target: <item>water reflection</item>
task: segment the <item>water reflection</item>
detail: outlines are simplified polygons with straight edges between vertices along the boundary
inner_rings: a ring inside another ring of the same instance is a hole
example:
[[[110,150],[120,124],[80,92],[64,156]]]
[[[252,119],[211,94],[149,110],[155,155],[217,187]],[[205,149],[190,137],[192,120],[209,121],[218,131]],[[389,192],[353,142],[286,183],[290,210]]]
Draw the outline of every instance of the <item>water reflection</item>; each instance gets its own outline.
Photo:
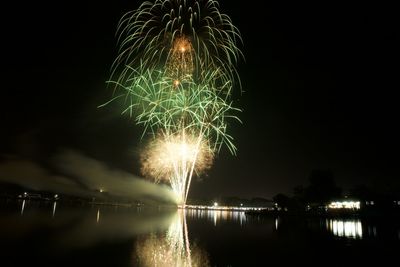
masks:
[[[20,211],[21,215],[23,215],[25,207],[25,202],[26,204],[25,198],[22,202],[21,209],[21,213]]]
[[[367,228],[368,236],[371,236],[376,237],[377,235],[377,233],[376,226],[368,226]]]
[[[100,215],[100,210],[98,207],[97,212],[96,219],[96,223],[99,223]]]
[[[186,209],[187,216],[193,218],[197,219],[200,218],[206,218],[211,221],[212,221],[215,227],[218,223],[222,221],[234,221],[239,222],[241,226],[246,222],[246,217],[245,212],[241,211],[218,210],[212,210],[192,209],[188,209],[187,211]]]
[[[54,218],[56,210],[57,202],[55,201],[53,202],[53,206],[52,217]]]
[[[326,221],[326,225],[327,229],[335,235],[341,237],[354,238],[354,239],[363,237],[363,230],[362,225],[360,220],[343,220],[331,219],[333,220],[328,220]]]
[[[99,205],[76,205],[70,207],[59,201],[40,202],[22,199],[2,206],[3,211],[0,223],[0,246],[3,254],[15,264],[17,259],[20,266],[27,265],[54,266],[54,263],[62,263],[66,266],[193,266],[259,266],[261,262],[278,263],[286,266],[287,255],[307,255],[311,250],[317,254],[325,254],[328,247],[337,249],[336,259],[341,263],[346,261],[343,255],[352,254],[342,252],[351,248],[361,258],[365,255],[396,260],[400,245],[400,220],[391,218],[340,218],[310,218],[283,216],[278,217],[246,215],[242,212],[215,210],[177,210],[173,208],[130,207]],[[309,258],[298,257],[301,265],[309,263]]]
[[[175,266],[186,267],[209,266],[209,262],[207,253],[196,245],[191,245],[189,239],[188,230],[186,220],[186,210],[179,210],[172,221],[166,233],[160,234],[158,235],[153,233],[137,241],[136,248],[136,253],[140,266]]]

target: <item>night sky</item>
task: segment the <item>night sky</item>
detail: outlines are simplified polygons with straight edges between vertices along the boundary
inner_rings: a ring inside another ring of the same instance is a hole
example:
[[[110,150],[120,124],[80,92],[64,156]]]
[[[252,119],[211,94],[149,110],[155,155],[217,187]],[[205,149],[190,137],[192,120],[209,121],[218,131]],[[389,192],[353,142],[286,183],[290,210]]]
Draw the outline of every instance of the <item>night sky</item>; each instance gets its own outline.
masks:
[[[238,149],[237,157],[230,155],[226,149],[222,150],[208,174],[193,182],[190,193],[191,197],[237,196],[270,198],[278,192],[291,193],[294,186],[306,183],[312,169],[331,169],[339,186],[346,188],[363,183],[384,188],[400,188],[398,167],[399,137],[398,123],[399,57],[399,18],[393,6],[359,5],[352,6],[326,3],[316,5],[292,4],[278,4],[273,1],[236,1],[220,0],[221,11],[227,13],[241,32],[244,42],[242,49],[246,59],[241,61],[238,68],[241,76],[244,92],[235,94],[235,104],[244,110],[240,117],[243,122],[230,125],[230,133],[234,136]],[[135,126],[132,118],[120,115],[122,109],[116,102],[103,108],[96,108],[111,98],[112,90],[106,86],[110,67],[117,53],[115,30],[120,17],[127,11],[137,8],[140,1],[97,1],[53,1],[49,3],[34,1],[18,2],[2,8],[2,69],[0,154],[2,162],[12,156],[33,161],[52,170],[53,157],[64,149],[71,149],[103,162],[113,168],[125,170],[139,175],[140,127]]]

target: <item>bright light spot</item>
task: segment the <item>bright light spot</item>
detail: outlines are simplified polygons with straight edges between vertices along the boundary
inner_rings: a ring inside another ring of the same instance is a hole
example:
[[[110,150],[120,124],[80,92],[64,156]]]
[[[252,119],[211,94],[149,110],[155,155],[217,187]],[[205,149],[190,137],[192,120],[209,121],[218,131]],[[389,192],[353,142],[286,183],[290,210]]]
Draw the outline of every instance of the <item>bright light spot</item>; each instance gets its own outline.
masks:
[[[362,238],[362,225],[360,221],[359,220],[355,221],[332,220],[330,220],[328,224],[328,229],[335,235],[341,237],[358,238]]]
[[[100,191],[101,194],[103,191],[103,189],[98,190]]]
[[[181,45],[180,50],[183,54],[184,53],[186,49],[184,48],[186,47],[182,46]]]
[[[58,194],[56,194],[55,193],[54,198],[58,198]]]
[[[331,202],[328,206],[328,208],[333,209],[360,209],[360,201],[334,201],[336,202]]]
[[[218,203],[216,202],[214,202],[214,207],[217,207],[218,205]]]
[[[179,80],[174,80],[174,82],[173,83],[175,87],[179,86],[180,82]]]

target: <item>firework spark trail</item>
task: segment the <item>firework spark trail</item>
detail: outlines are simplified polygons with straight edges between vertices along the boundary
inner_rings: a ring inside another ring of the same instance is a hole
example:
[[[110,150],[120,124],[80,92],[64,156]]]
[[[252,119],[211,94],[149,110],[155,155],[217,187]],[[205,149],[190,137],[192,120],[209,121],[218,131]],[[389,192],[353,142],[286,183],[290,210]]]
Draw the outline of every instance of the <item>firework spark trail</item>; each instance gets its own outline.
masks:
[[[179,40],[185,40],[191,44],[192,48],[191,53],[193,62],[189,63],[194,67],[193,73],[197,78],[202,79],[204,69],[221,69],[222,74],[221,78],[225,80],[239,80],[235,65],[238,60],[244,56],[238,47],[238,42],[242,42],[239,30],[233,25],[229,16],[219,11],[219,3],[214,0],[155,0],[154,2],[146,1],[136,10],[125,14],[120,21],[117,31],[120,49],[119,54],[112,66],[113,73],[112,77],[116,77],[118,82],[123,83],[131,77],[131,73],[125,66],[136,66],[143,63],[145,68],[154,69],[163,68],[174,54],[174,45]],[[122,67],[122,73],[118,72]]]
[[[136,124],[144,126],[143,136],[149,132],[153,138],[142,157],[143,166],[142,170],[144,174],[157,180],[167,180],[178,196],[180,204],[185,205],[193,174],[199,174],[210,168],[214,156],[224,144],[233,155],[237,151],[232,138],[227,132],[229,119],[240,121],[234,113],[241,111],[234,107],[230,98],[233,85],[241,83],[234,64],[243,56],[236,43],[241,42],[240,33],[226,14],[220,13],[218,1],[212,0],[157,0],[143,2],[138,9],[127,13],[121,18],[117,31],[119,46],[119,54],[113,64],[110,83],[123,91],[113,99],[124,96],[128,104],[123,112],[135,117]]]

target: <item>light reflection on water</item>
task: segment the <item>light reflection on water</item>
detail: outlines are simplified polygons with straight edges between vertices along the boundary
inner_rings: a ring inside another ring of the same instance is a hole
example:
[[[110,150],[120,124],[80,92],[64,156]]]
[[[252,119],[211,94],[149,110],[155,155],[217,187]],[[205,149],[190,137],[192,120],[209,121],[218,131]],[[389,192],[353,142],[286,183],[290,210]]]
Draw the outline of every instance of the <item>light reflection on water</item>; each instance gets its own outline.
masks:
[[[400,248],[400,222],[395,220],[339,219],[261,216],[247,215],[240,211],[206,210],[189,209],[185,210],[132,207],[102,206],[67,207],[61,201],[41,203],[29,200],[21,200],[12,205],[13,213],[4,213],[0,221],[0,242],[10,255],[18,250],[21,243],[28,243],[23,253],[33,256],[39,255],[43,258],[49,257],[47,262],[59,261],[73,264],[82,261],[93,267],[93,255],[84,251],[95,251],[98,258],[97,263],[107,266],[128,266],[125,262],[119,265],[113,262],[104,263],[109,256],[104,255],[103,246],[111,253],[113,261],[119,258],[123,260],[127,250],[129,254],[127,261],[133,266],[256,266],[263,259],[265,250],[273,251],[268,257],[280,263],[286,253],[297,253],[300,244],[308,244],[306,240],[312,235],[314,242],[301,248],[304,253],[312,249],[324,251],[324,247],[329,246],[334,242],[342,242],[348,248],[358,251],[360,246],[378,254],[384,252],[375,252],[376,244],[382,244],[395,249]],[[38,238],[30,240],[30,235]]]
[[[340,237],[353,239],[374,238],[378,236],[377,226],[366,221],[363,221],[359,219],[327,219],[322,221],[321,219],[322,227],[335,236]],[[250,217],[246,216],[245,212],[241,211],[212,210],[188,209],[184,211],[186,224],[186,218],[196,219],[205,219],[210,222],[215,227],[224,222],[231,222],[238,223],[242,226],[245,226]],[[19,211],[21,216],[25,217],[27,209],[30,211],[30,207],[34,202],[23,200],[19,202]],[[93,207],[95,212],[94,217],[94,222],[98,224],[101,220],[102,211],[104,207]],[[53,219],[57,218],[56,212],[58,208],[58,201],[51,202],[50,214]],[[282,222],[282,218],[277,217],[272,218],[275,231],[279,229]],[[396,229],[391,235],[400,241],[400,229]],[[115,224],[117,220],[114,222],[110,215],[109,208],[106,215],[109,223]],[[83,220],[82,223],[82,227],[89,227],[90,222]],[[123,215],[119,213],[118,207],[113,207],[116,216]],[[136,214],[138,215],[144,211],[143,208],[136,208]],[[152,224],[159,224],[155,220]]]
[[[166,233],[158,234],[153,233],[141,239],[136,242],[136,250],[133,256],[137,255],[140,266],[175,266],[186,267],[209,266],[209,260],[206,252],[198,246],[190,244],[188,229],[186,221],[186,210],[178,210]]]
[[[373,221],[358,219],[328,219],[322,222],[327,231],[335,236],[343,238],[354,239],[374,239],[381,238],[390,240],[395,239],[400,240],[400,227],[399,223],[393,222],[389,220],[385,220],[381,219],[379,221],[371,220]]]
[[[329,220],[326,220],[326,228],[336,236],[343,237],[358,239],[363,237],[363,228],[360,220],[343,220],[333,219]]]
[[[206,218],[213,223],[216,227],[218,223],[222,221],[232,221],[239,222],[241,226],[246,223],[246,216],[244,211],[239,211],[217,210],[209,210],[191,209],[187,209],[186,212],[187,216],[191,218]]]
[[[377,231],[376,226],[372,226],[368,225],[367,228],[367,232],[368,236],[371,236],[376,237],[377,235]]]
[[[100,217],[100,208],[98,208],[97,211],[96,219],[96,223],[99,223]]]
[[[53,208],[52,217],[54,218],[56,210],[57,203],[55,200],[53,204]]]
[[[21,213],[20,211],[21,215],[23,215],[25,207],[25,201],[26,203],[25,198],[22,202],[21,207]]]
[[[198,210],[194,209],[182,210],[180,209],[175,215],[166,231],[161,233],[152,233],[140,239],[136,242],[136,250],[133,254],[137,256],[140,266],[179,266],[184,267],[209,266],[209,260],[205,250],[195,244],[191,244],[189,236],[190,229],[187,224],[187,218],[198,219],[206,219],[211,222],[215,226],[222,221],[233,221],[238,222],[242,226],[246,219],[245,213],[237,211],[211,210]]]

